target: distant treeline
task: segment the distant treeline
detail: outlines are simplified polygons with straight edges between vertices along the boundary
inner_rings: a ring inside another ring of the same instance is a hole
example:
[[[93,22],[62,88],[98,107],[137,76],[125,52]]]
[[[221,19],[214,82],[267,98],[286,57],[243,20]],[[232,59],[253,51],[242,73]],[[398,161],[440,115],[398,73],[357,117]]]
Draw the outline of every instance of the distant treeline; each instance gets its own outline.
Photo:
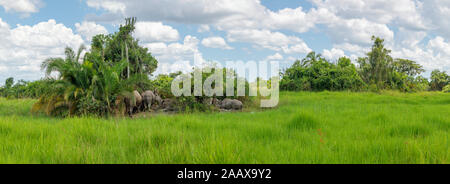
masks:
[[[334,91],[340,91],[344,90],[355,91],[399,90],[405,92],[434,91],[450,91],[450,77],[444,71],[434,70],[431,75],[430,81],[420,75],[425,71],[422,66],[413,61],[405,59],[395,59],[390,56],[391,51],[384,47],[384,40],[373,36],[374,43],[370,52],[366,54],[366,57],[362,57],[357,59],[358,66],[352,63],[350,59],[345,57],[340,58],[334,63],[327,60],[319,54],[312,52],[307,55],[304,59],[296,61],[292,66],[281,73],[281,79],[280,86],[281,90],[294,91],[321,91],[325,90]]]
[[[15,83],[13,77],[6,79],[5,84],[4,86],[0,87],[0,97],[9,98],[38,98],[45,94],[49,94],[51,92],[52,88],[52,84],[54,84],[56,80],[52,79],[45,79],[39,80],[32,82],[21,80]]]
[[[309,53],[304,59],[296,61],[291,67],[284,70],[281,74],[280,89],[288,91],[321,91],[325,90],[334,91],[368,91],[391,90],[399,90],[405,92],[434,91],[450,91],[450,76],[443,71],[435,70],[431,73],[430,80],[420,75],[425,71],[422,66],[413,61],[405,59],[395,59],[390,56],[391,51],[384,47],[384,40],[374,37],[373,38],[374,43],[371,50],[366,57],[357,58],[358,65],[353,64],[349,58],[343,57],[339,58],[336,62],[331,62],[320,55],[313,52]],[[4,86],[0,87],[0,96],[7,98],[39,98],[45,95],[50,94],[55,90],[55,86],[59,81],[55,79],[47,78],[31,82],[20,80],[15,83],[13,78],[7,78]],[[170,82],[181,73],[180,72],[167,75],[161,75],[152,80],[147,79],[139,84],[149,88],[158,89],[164,97],[171,97],[170,90]],[[100,35],[94,38],[94,46],[101,39],[106,39]],[[68,57],[74,54],[68,50]],[[150,71],[154,71],[156,66],[152,66]],[[126,78],[125,74],[122,73],[122,78]],[[148,60],[153,60],[150,55]]]

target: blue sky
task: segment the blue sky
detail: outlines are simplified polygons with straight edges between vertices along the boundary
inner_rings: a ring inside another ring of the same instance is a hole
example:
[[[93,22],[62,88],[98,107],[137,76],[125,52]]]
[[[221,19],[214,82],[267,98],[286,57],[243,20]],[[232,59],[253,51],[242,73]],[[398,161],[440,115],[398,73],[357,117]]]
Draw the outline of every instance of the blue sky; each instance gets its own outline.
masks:
[[[65,46],[76,48],[82,44],[89,45],[92,35],[113,33],[125,17],[135,16],[139,21],[135,35],[141,40],[141,44],[149,49],[160,63],[157,73],[165,73],[180,70],[186,71],[190,69],[195,55],[203,60],[221,62],[242,60],[249,61],[274,60],[280,62],[282,67],[286,67],[305,56],[309,51],[316,51],[332,61],[342,56],[347,56],[354,60],[364,55],[370,47],[370,37],[374,35],[382,37],[386,40],[386,46],[391,49],[394,57],[412,59],[423,65],[428,73],[434,69],[450,71],[450,20],[441,18],[450,16],[450,1],[430,0],[399,0],[395,1],[383,0],[214,0],[207,1],[199,0],[184,1],[180,0],[40,0],[0,0],[0,44],[0,78],[0,85],[8,77],[12,76],[17,79],[34,80],[44,77],[39,67],[42,61],[50,57],[61,57]]]

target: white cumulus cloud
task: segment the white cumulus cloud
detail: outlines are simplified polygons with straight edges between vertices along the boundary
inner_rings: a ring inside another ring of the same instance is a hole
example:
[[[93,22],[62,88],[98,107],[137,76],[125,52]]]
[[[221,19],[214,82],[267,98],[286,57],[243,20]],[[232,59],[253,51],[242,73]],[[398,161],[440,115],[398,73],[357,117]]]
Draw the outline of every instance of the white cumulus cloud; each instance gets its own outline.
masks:
[[[165,24],[164,26],[162,22],[137,22],[136,25],[136,29],[134,35],[143,42],[145,43],[154,42],[171,42],[179,40],[179,32],[175,29],[170,26],[166,25]]]
[[[68,46],[76,49],[84,42],[81,36],[74,34],[72,30],[62,24],[56,23],[56,21],[51,19],[45,22],[41,22],[35,25],[17,25],[17,27],[12,28],[5,22],[0,19],[0,46],[0,66],[3,66],[3,70],[8,69],[5,71],[0,73],[0,79],[4,79],[8,77],[15,77],[16,79],[35,80],[43,76],[40,70],[41,63],[46,59],[52,57],[62,57],[64,54],[64,48]]]
[[[342,57],[346,56],[343,50],[334,48],[333,48],[330,50],[324,49],[322,54],[325,58],[330,60],[335,61]]]
[[[159,61],[157,70],[154,74],[168,73],[180,71],[185,72],[191,71],[195,61],[200,64],[207,62],[203,58],[202,53],[198,50],[198,45],[200,41],[194,36],[189,35],[184,38],[183,43],[174,43],[168,44],[161,42],[151,43],[143,45],[150,50],[153,56]]]
[[[267,60],[282,60],[284,58],[280,53],[276,53],[276,54],[268,56],[266,59]]]
[[[75,25],[77,33],[78,33],[83,36],[84,39],[88,41],[91,41],[93,37],[99,34],[108,34],[108,32],[105,27],[104,27],[101,25],[99,25],[94,22],[87,22],[85,21],[80,24],[81,23],[76,23]]]
[[[295,36],[287,36],[280,32],[272,32],[268,30],[244,29],[236,29],[228,31],[227,37],[230,42],[246,42],[251,43],[262,48],[278,51],[283,51],[286,53],[306,53],[311,50],[306,44],[303,40]]]
[[[27,17],[32,13],[37,13],[42,6],[43,6],[43,2],[40,0],[1,0],[0,2],[0,6],[3,6],[6,12],[16,12],[22,14],[23,17]]]
[[[202,42],[201,42],[203,46],[213,48],[217,48],[226,50],[230,50],[234,48],[230,47],[222,37],[210,37],[203,39]]]

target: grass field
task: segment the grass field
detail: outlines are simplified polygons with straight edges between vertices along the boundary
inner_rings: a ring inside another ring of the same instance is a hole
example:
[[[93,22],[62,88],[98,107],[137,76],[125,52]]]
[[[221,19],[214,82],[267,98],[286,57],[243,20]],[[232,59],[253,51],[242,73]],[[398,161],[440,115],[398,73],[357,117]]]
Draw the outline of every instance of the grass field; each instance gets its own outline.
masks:
[[[150,118],[124,119],[73,118],[62,119],[31,115],[30,110],[34,100],[12,100],[0,99],[0,163],[151,163],[208,163],[282,164],[299,163],[314,164],[355,163],[359,164],[420,163],[450,163],[450,115],[450,95],[441,93],[404,94],[393,92],[387,92],[382,94],[334,92],[308,93],[281,93],[280,108],[256,112],[226,113],[202,113],[171,115],[156,115]]]

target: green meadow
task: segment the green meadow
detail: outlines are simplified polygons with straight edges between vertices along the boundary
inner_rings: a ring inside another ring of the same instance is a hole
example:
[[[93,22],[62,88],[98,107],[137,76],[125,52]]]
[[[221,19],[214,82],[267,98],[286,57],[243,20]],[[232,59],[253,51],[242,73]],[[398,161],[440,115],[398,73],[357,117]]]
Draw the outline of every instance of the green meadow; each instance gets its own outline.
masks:
[[[425,92],[409,94],[393,92],[373,93],[323,92],[318,93],[304,92],[281,92],[279,108],[262,110],[247,109],[242,112],[220,113],[155,114],[144,118],[101,118],[87,117],[62,119],[30,114],[31,107],[35,100],[14,100],[0,99],[0,163],[65,164],[191,164],[336,164],[340,163],[355,164],[450,164],[449,136],[450,126],[450,94]]]

